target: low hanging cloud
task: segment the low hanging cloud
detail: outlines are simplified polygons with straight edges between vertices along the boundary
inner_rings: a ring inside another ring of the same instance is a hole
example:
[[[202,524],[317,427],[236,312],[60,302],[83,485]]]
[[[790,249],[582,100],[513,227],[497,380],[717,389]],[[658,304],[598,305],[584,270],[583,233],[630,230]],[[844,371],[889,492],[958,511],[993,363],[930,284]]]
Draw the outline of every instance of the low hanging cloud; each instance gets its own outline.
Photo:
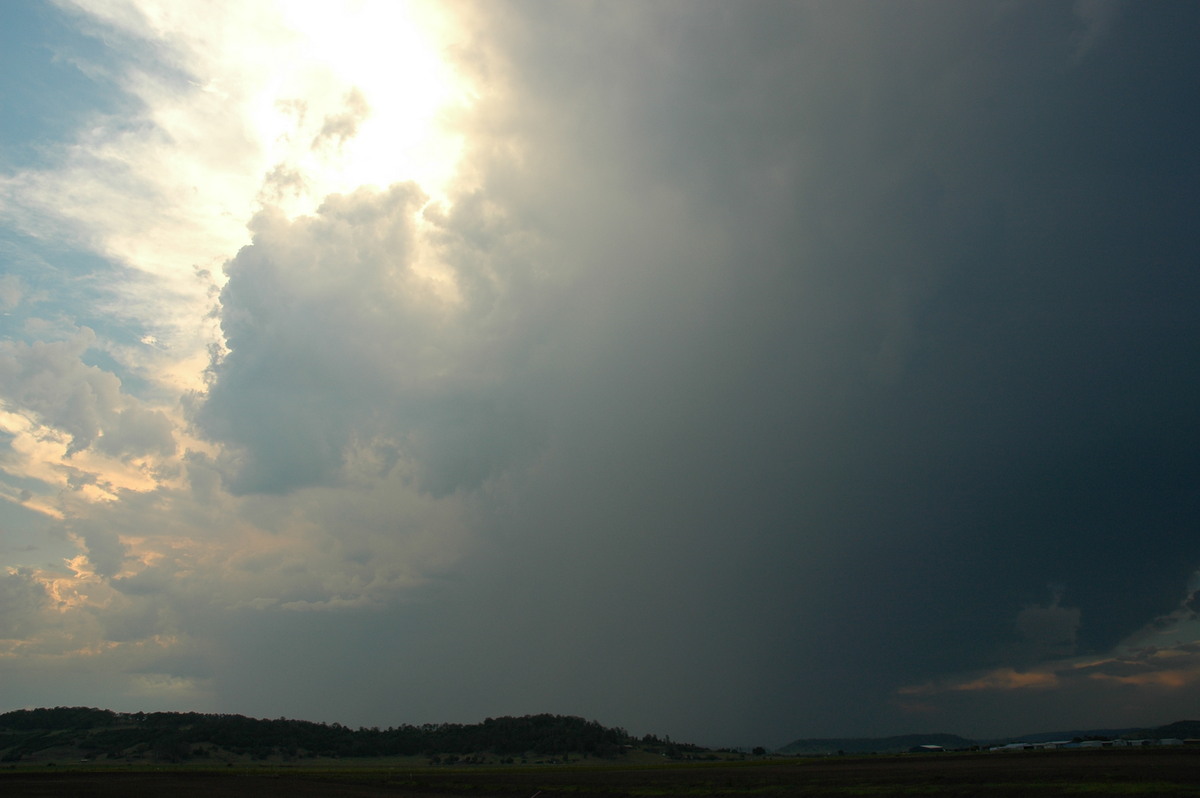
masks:
[[[1200,618],[1196,611],[1196,590],[1190,590],[1174,611],[1153,620],[1105,653],[1067,657],[1053,657],[1055,650],[1073,641],[1079,620],[1078,611],[1059,607],[1057,596],[1049,607],[1026,607],[1018,618],[1019,629],[1041,645],[1042,660],[1017,667],[1006,666],[939,681],[901,687],[896,694],[896,704],[916,716],[933,713],[946,719],[967,716],[999,701],[1009,702],[1009,712],[1024,723],[1052,722],[1079,727],[1102,725],[1101,718],[1108,718],[1106,725],[1149,725],[1181,719],[1179,708],[1189,706],[1200,697]],[[1020,733],[1020,727],[1012,726],[1009,733]],[[1037,731],[1030,725],[1024,732]]]

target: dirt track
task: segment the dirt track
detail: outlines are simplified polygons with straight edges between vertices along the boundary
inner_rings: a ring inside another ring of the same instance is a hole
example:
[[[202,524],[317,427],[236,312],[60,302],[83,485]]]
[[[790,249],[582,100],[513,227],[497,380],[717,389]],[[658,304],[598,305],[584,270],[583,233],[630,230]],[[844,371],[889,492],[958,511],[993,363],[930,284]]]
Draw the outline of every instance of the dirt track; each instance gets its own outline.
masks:
[[[626,796],[834,796],[867,795],[993,796],[1128,795],[1200,796],[1200,750],[1169,749],[1148,751],[1092,751],[1007,754],[941,754],[867,758],[851,757],[765,763],[685,765],[640,769],[559,767],[496,769],[461,767],[384,771],[277,771],[255,774],[184,770],[153,772],[91,771],[0,771],[0,796],[89,796],[94,798],[160,796],[187,798],[203,796],[329,796],[333,798],[365,798],[369,796],[494,796],[526,798],[540,792],[539,798],[622,798]]]

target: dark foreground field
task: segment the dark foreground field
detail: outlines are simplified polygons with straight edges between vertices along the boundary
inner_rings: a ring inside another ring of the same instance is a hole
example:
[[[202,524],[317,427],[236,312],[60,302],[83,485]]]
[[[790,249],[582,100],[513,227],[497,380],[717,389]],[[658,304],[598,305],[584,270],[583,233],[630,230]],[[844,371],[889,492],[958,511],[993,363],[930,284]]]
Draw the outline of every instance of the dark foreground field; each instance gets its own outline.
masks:
[[[0,771],[0,796],[85,796],[93,798],[159,796],[182,798],[205,796],[460,796],[522,798],[654,796],[1018,796],[1109,795],[1200,796],[1200,752],[1188,749],[1156,749],[960,754],[934,754],[882,757],[853,757],[759,762],[687,764],[635,768],[550,766],[481,769],[464,766],[419,769],[263,768],[260,772],[186,769],[138,770],[73,769]]]

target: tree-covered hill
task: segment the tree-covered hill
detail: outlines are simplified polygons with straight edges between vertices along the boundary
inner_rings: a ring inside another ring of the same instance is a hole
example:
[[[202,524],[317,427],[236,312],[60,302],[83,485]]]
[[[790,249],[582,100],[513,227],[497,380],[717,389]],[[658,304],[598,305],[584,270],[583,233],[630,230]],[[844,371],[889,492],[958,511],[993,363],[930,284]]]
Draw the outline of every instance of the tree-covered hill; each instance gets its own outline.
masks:
[[[109,710],[71,707],[11,711],[0,716],[0,761],[19,761],[53,748],[79,749],[80,756],[117,758],[143,755],[170,761],[227,753],[238,756],[345,757],[424,755],[435,761],[459,761],[464,758],[550,757],[587,756],[611,758],[621,756],[629,745],[662,747],[667,755],[700,748],[664,742],[652,737],[634,739],[622,728],[610,728],[578,717],[543,714],[518,717],[489,718],[478,724],[448,724],[404,725],[385,729],[369,728],[351,729],[341,725],[284,719],[273,720],[249,718],[239,715],[163,712],[117,713]]]

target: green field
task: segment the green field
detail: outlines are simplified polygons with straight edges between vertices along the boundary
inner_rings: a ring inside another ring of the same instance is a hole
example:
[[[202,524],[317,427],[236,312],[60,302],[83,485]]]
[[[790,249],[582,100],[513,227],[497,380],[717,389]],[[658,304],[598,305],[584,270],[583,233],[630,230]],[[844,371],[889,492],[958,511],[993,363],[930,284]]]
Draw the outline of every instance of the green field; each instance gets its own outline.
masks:
[[[509,766],[503,767],[460,765],[429,767],[402,761],[289,765],[275,763],[202,767],[194,764],[155,767],[144,765],[13,765],[0,770],[0,796],[170,796],[174,798],[197,796],[472,796],[601,798],[675,796],[1062,796],[1096,795],[1200,796],[1200,750],[1158,749],[842,757],[641,765],[630,764]]]

